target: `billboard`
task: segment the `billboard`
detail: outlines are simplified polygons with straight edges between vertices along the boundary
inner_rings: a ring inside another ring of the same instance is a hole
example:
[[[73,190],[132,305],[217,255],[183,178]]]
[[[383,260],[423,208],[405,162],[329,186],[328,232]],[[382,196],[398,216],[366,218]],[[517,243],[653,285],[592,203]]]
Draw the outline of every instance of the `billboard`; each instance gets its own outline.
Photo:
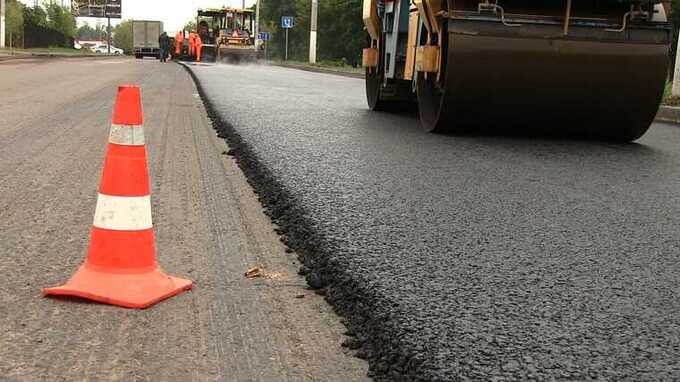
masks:
[[[121,3],[122,0],[71,0],[72,14],[76,17],[88,17],[111,18],[121,18],[121,12],[122,8]]]

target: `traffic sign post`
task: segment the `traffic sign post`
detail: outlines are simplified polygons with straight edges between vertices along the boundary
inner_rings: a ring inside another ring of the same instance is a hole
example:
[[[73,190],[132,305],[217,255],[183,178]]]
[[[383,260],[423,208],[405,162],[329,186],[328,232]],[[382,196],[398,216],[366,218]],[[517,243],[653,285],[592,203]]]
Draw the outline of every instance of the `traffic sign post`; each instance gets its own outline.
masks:
[[[264,46],[264,50],[265,60],[267,60],[267,47],[268,43],[265,43],[271,40],[271,34],[268,32],[259,32],[258,35],[258,39],[262,40],[261,41],[265,42]]]
[[[285,29],[290,29],[294,27],[294,17],[290,16],[282,16],[281,19],[281,27]]]
[[[288,57],[288,30],[294,27],[294,17],[290,16],[282,16],[281,19],[281,27],[285,29],[285,60],[287,63]]]

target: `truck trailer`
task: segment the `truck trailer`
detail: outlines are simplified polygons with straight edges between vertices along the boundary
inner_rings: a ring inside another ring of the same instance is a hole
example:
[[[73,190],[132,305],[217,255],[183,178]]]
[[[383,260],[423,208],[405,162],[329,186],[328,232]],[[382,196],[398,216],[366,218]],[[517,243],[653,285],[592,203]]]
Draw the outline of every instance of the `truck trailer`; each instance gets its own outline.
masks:
[[[417,103],[422,127],[429,132],[474,132],[486,129],[566,134],[606,140],[631,141],[642,136],[652,123],[663,95],[668,68],[672,30],[668,20],[670,5],[666,2],[651,0],[634,1],[624,0],[543,0],[363,0],[363,21],[369,34],[368,46],[363,52],[363,64],[366,68],[366,94],[370,110],[401,109],[404,104]]]
[[[159,39],[160,34],[163,32],[163,24],[161,21],[141,20],[133,20],[132,28],[133,42],[133,53],[136,58],[140,59],[146,56],[159,57],[160,52]]]

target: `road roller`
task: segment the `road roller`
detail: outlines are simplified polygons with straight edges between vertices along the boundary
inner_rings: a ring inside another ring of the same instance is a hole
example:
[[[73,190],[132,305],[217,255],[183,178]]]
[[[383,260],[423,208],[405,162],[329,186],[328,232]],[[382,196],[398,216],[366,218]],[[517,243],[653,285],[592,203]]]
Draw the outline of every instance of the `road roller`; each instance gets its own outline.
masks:
[[[421,124],[425,131],[441,133],[491,131],[511,134],[519,131],[550,135],[575,135],[589,138],[619,141],[633,141],[642,136],[652,123],[662,98],[667,77],[672,29],[669,22],[670,4],[660,1],[596,0],[363,0],[363,21],[368,34],[368,46],[363,51],[362,63],[366,69],[366,92],[369,108],[378,111],[401,110],[406,105],[417,104]]]
[[[203,42],[203,54],[207,61],[223,61],[237,63],[243,61],[252,62],[262,58],[263,46],[253,33],[255,22],[255,13],[252,9],[229,8],[221,8],[217,9],[198,9],[196,22],[198,32]]]

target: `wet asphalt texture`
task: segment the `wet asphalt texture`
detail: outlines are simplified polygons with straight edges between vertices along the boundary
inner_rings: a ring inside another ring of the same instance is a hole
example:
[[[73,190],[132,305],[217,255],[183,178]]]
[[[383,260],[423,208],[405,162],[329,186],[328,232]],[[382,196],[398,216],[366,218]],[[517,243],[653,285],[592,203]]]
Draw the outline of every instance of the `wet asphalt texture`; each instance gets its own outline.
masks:
[[[370,374],[377,380],[418,380],[423,381],[553,379],[586,380],[679,380],[680,372],[680,127],[656,123],[638,143],[622,144],[508,136],[498,127],[495,134],[480,136],[435,135],[422,132],[416,115],[371,112],[366,107],[363,80],[266,66],[191,66],[220,134],[228,140],[243,169],[287,243],[301,255],[308,284],[324,291],[328,300],[345,319],[354,339],[344,343],[370,362]]]

